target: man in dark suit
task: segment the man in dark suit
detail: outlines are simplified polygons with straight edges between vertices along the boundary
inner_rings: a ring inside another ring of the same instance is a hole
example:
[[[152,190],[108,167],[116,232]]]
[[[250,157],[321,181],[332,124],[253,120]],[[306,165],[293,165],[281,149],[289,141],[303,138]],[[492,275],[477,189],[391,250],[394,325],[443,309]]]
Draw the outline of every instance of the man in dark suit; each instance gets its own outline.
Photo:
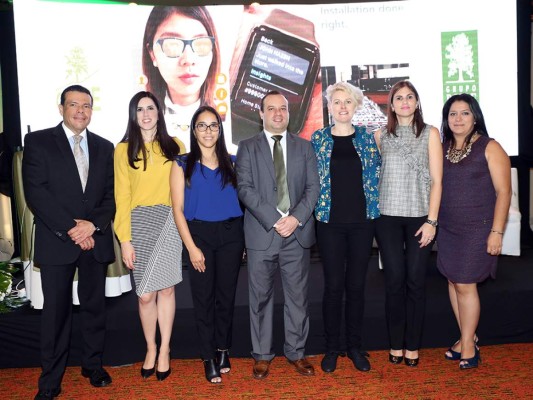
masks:
[[[268,376],[270,363],[275,355],[273,349],[273,312],[274,306],[273,289],[276,270],[280,269],[285,301],[284,313],[285,329],[284,355],[301,375],[314,375],[314,368],[305,357],[305,345],[309,329],[309,319],[307,307],[308,277],[310,254],[310,248],[315,242],[314,220],[312,215],[319,193],[319,181],[315,154],[309,142],[287,132],[289,115],[287,99],[278,92],[270,92],[262,99],[260,116],[263,121],[263,131],[256,136],[239,142],[236,162],[239,198],[246,208],[244,226],[248,266],[251,333],[254,359],[253,376],[259,380]]]
[[[59,109],[64,121],[53,128],[26,134],[22,166],[22,174],[26,200],[35,217],[35,239],[34,262],[40,267],[44,302],[41,318],[41,357],[42,371],[39,381],[39,391],[34,399],[52,399],[61,393],[61,383],[68,357],[72,319],[72,286],[75,273],[78,268],[78,293],[80,301],[80,321],[82,341],[82,375],[88,378],[93,386],[100,387],[109,385],[112,379],[102,366],[105,330],[105,282],[107,266],[115,258],[110,224],[115,212],[113,164],[113,144],[86,129],[91,119],[93,98],[88,89],[78,85],[66,87],[61,96]]]

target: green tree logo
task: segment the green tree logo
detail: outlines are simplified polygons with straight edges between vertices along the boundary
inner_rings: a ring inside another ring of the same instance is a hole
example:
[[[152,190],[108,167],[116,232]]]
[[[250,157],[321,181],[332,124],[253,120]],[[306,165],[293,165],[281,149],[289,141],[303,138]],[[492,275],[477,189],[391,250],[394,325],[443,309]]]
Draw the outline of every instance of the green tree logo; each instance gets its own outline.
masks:
[[[464,74],[469,76],[472,82],[474,61],[473,57],[474,55],[469,39],[466,34],[460,33],[452,38],[452,42],[446,46],[445,53],[445,58],[449,60],[448,67],[448,77],[453,77],[457,76],[456,82],[465,82]]]
[[[71,80],[75,82],[80,82],[84,79],[81,79],[82,73],[85,78],[88,73],[88,64],[84,54],[83,49],[79,47],[76,47],[71,50],[70,54],[66,56],[67,66],[67,80]]]
[[[479,99],[478,57],[478,48],[477,31],[463,31],[459,32],[441,32],[442,65],[443,93],[444,102],[453,95],[463,93],[467,93]]]

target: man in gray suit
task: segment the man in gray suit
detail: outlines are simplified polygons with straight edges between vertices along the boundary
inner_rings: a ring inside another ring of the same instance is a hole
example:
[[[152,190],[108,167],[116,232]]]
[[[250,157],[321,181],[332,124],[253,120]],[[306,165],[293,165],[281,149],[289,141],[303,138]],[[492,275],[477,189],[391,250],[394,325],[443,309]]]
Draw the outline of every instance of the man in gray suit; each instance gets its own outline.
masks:
[[[236,162],[239,198],[246,208],[244,226],[248,265],[251,333],[254,363],[253,374],[256,379],[263,379],[268,375],[270,363],[275,356],[273,349],[273,313],[274,307],[273,288],[276,270],[279,265],[283,286],[285,303],[284,312],[285,338],[284,353],[289,362],[304,376],[314,375],[314,369],[305,357],[305,345],[309,329],[309,319],[307,307],[308,277],[310,254],[310,248],[315,242],[314,220],[312,215],[319,193],[319,181],[316,160],[311,143],[287,132],[289,120],[288,100],[278,92],[272,91],[262,99],[260,114],[263,124],[263,132],[239,143]]]

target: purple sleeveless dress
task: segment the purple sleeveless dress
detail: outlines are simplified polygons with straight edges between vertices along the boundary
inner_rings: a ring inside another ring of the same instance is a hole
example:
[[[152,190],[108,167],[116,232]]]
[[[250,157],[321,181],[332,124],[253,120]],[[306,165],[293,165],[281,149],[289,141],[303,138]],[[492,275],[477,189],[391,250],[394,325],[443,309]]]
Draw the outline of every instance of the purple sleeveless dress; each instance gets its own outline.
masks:
[[[487,254],[487,240],[492,226],[496,196],[485,155],[486,146],[492,139],[482,136],[473,143],[470,154],[455,165],[444,157],[442,198],[439,215],[439,230],[437,238],[438,248],[437,268],[450,281],[456,283],[476,283],[481,282],[490,276],[495,279],[497,264],[497,257]],[[444,143],[443,148],[445,157],[448,149],[449,143]]]

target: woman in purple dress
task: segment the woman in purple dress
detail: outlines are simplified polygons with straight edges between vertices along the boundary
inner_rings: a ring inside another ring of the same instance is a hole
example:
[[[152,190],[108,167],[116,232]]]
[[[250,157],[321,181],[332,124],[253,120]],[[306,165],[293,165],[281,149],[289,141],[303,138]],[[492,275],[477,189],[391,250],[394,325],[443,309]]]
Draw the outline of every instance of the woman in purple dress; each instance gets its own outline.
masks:
[[[497,257],[501,252],[503,234],[510,204],[511,194],[510,160],[499,143],[488,137],[483,115],[477,100],[469,94],[459,94],[451,97],[444,105],[442,116],[442,132],[444,139],[443,149],[444,153],[443,186],[439,218],[438,251],[438,269],[448,280],[449,297],[462,336],[445,354],[445,359],[458,361],[461,369],[475,368],[481,360],[476,335],[480,312],[480,302],[476,285],[490,276],[495,279]]]

